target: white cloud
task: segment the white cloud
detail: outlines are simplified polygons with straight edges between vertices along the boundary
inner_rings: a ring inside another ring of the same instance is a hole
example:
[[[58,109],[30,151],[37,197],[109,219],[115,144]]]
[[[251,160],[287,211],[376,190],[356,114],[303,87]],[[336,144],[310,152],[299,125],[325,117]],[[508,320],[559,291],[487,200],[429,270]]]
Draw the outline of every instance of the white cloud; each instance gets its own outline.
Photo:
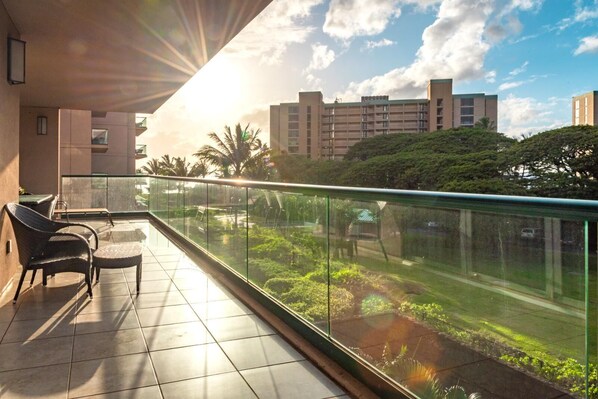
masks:
[[[502,91],[512,89],[520,86],[526,82],[523,81],[516,81],[512,82],[509,82],[501,84],[498,88],[498,91]]]
[[[396,44],[396,42],[389,39],[384,38],[378,41],[372,41],[368,40],[365,45],[365,49],[375,49],[375,48],[391,46]]]
[[[528,61],[525,61],[521,66],[516,68],[509,72],[510,77],[511,76],[515,76],[520,74],[526,71],[527,67],[529,63]]]
[[[398,6],[400,0],[331,0],[326,15],[323,31],[333,38],[348,41],[357,36],[369,36],[382,33],[393,18],[398,18],[401,12]]]
[[[495,70],[494,70],[487,72],[485,76],[484,77],[487,83],[495,83],[496,79],[496,74],[497,74]]]
[[[326,45],[318,43],[312,45],[312,59],[307,69],[307,72],[315,70],[319,70],[326,69],[335,59],[335,52]]]
[[[439,78],[452,78],[456,80],[468,80],[482,78],[486,74],[483,68],[484,58],[490,46],[484,39],[484,30],[486,22],[493,10],[491,0],[479,1],[474,8],[468,0],[446,0],[440,5],[437,17],[434,23],[425,29],[422,35],[423,43],[417,52],[415,61],[409,66],[394,69],[383,75],[376,76],[360,82],[351,82],[345,93],[339,93],[338,96],[346,100],[354,99],[361,95],[382,94],[405,97],[423,95],[428,79]]]
[[[281,0],[275,0],[251,22],[223,50],[224,54],[247,58],[259,58],[261,62],[268,64],[278,64],[289,45],[299,43],[304,43],[315,28],[306,24],[305,20],[309,17],[313,8],[325,0],[295,0],[291,1]]]
[[[574,55],[578,55],[584,53],[594,53],[598,52],[598,35],[593,36],[588,36],[581,39],[579,45],[575,51],[574,50]]]
[[[499,131],[511,137],[519,137],[524,134],[534,134],[543,131],[563,126],[566,122],[558,120],[556,122],[553,117],[556,111],[558,112],[562,102],[552,98],[546,103],[542,102],[530,97],[519,97],[509,94],[506,99],[499,100],[498,111]]]
[[[576,7],[576,12],[574,18],[575,22],[584,22],[588,20],[598,18],[598,1],[595,1],[594,7],[582,7],[580,6]]]

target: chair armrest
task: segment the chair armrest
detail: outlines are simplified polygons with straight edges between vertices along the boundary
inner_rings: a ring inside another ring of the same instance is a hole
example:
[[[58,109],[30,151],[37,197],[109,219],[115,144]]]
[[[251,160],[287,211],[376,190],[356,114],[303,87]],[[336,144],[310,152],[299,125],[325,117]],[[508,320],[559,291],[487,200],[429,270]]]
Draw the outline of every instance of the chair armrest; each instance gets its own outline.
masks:
[[[83,242],[87,248],[88,257],[88,261],[91,262],[92,258],[92,250],[87,239],[83,236],[79,234],[75,233],[67,232],[56,232],[52,234],[50,238],[53,237],[72,237],[77,239]],[[97,248],[97,239],[96,241],[96,250]]]
[[[98,249],[99,240],[98,235],[94,228],[86,224],[80,223],[60,222],[56,222],[59,223],[64,226],[60,229],[75,226],[82,227],[90,231],[95,239],[95,248],[93,249]],[[75,234],[77,233],[73,233],[71,234]]]

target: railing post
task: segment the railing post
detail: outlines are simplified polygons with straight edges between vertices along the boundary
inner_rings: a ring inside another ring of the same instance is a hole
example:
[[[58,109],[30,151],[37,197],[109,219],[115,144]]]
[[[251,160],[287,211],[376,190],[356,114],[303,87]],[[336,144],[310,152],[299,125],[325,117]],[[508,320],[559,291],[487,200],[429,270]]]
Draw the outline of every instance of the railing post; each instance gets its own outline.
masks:
[[[246,213],[245,222],[246,230],[245,228],[246,240],[246,280],[249,281],[249,188],[245,186],[245,211]]]
[[[331,302],[331,292],[330,265],[331,254],[330,251],[330,227],[331,211],[330,204],[331,200],[329,194],[326,197],[326,242],[327,264],[327,331],[326,331],[329,338],[331,335]]]
[[[460,236],[459,240],[460,244],[460,248],[461,270],[463,275],[469,275],[473,271],[472,250],[472,214],[471,210],[460,210],[460,222],[459,226]]]

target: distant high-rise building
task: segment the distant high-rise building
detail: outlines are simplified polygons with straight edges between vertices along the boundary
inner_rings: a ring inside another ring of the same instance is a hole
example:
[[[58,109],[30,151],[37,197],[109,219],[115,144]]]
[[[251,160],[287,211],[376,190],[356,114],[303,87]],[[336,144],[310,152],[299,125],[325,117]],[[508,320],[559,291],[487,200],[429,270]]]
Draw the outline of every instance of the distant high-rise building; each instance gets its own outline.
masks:
[[[275,154],[283,152],[304,155],[311,158],[334,159],[342,159],[351,146],[365,138],[380,135],[404,132],[413,133],[426,132],[455,127],[473,127],[476,121],[487,116],[497,129],[497,96],[482,93],[462,94],[457,95],[452,93],[452,78],[429,81],[426,99],[389,100],[387,95],[362,97],[360,102],[342,102],[338,100],[331,103],[324,103],[322,92],[300,92],[298,103],[284,103],[270,106],[270,144]]]
[[[598,91],[592,91],[572,98],[572,125],[589,125],[598,126]]]

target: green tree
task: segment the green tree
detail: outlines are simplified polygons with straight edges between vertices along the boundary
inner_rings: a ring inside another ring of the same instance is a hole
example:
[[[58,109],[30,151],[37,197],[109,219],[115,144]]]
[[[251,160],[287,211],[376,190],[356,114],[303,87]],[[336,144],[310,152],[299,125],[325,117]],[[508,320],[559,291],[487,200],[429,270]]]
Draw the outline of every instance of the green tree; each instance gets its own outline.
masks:
[[[205,177],[209,173],[206,164],[203,162],[199,162],[192,164],[186,160],[186,157],[175,157],[171,159],[172,163],[171,166],[164,165],[164,170],[166,175],[170,176],[189,177]]]
[[[233,131],[226,125],[221,139],[214,131],[208,135],[215,145],[205,145],[193,155],[201,160],[217,168],[219,175],[226,178],[245,177],[256,169],[262,166],[265,158],[269,155],[270,151],[261,141],[258,137],[260,130],[249,129],[249,124],[244,129],[238,123]]]
[[[512,147],[507,153],[510,166],[508,172],[514,179],[518,179],[529,191],[531,195],[555,197],[595,199],[598,195],[598,127],[586,126],[565,127],[544,132],[525,138]]]
[[[491,121],[489,117],[485,116],[484,116],[477,121],[474,126],[476,128],[489,131],[496,131],[496,125],[494,121]]]
[[[161,161],[160,160],[156,158],[151,158],[146,164],[142,166],[139,170],[141,173],[145,173],[151,175],[159,175],[163,174],[162,165]]]

